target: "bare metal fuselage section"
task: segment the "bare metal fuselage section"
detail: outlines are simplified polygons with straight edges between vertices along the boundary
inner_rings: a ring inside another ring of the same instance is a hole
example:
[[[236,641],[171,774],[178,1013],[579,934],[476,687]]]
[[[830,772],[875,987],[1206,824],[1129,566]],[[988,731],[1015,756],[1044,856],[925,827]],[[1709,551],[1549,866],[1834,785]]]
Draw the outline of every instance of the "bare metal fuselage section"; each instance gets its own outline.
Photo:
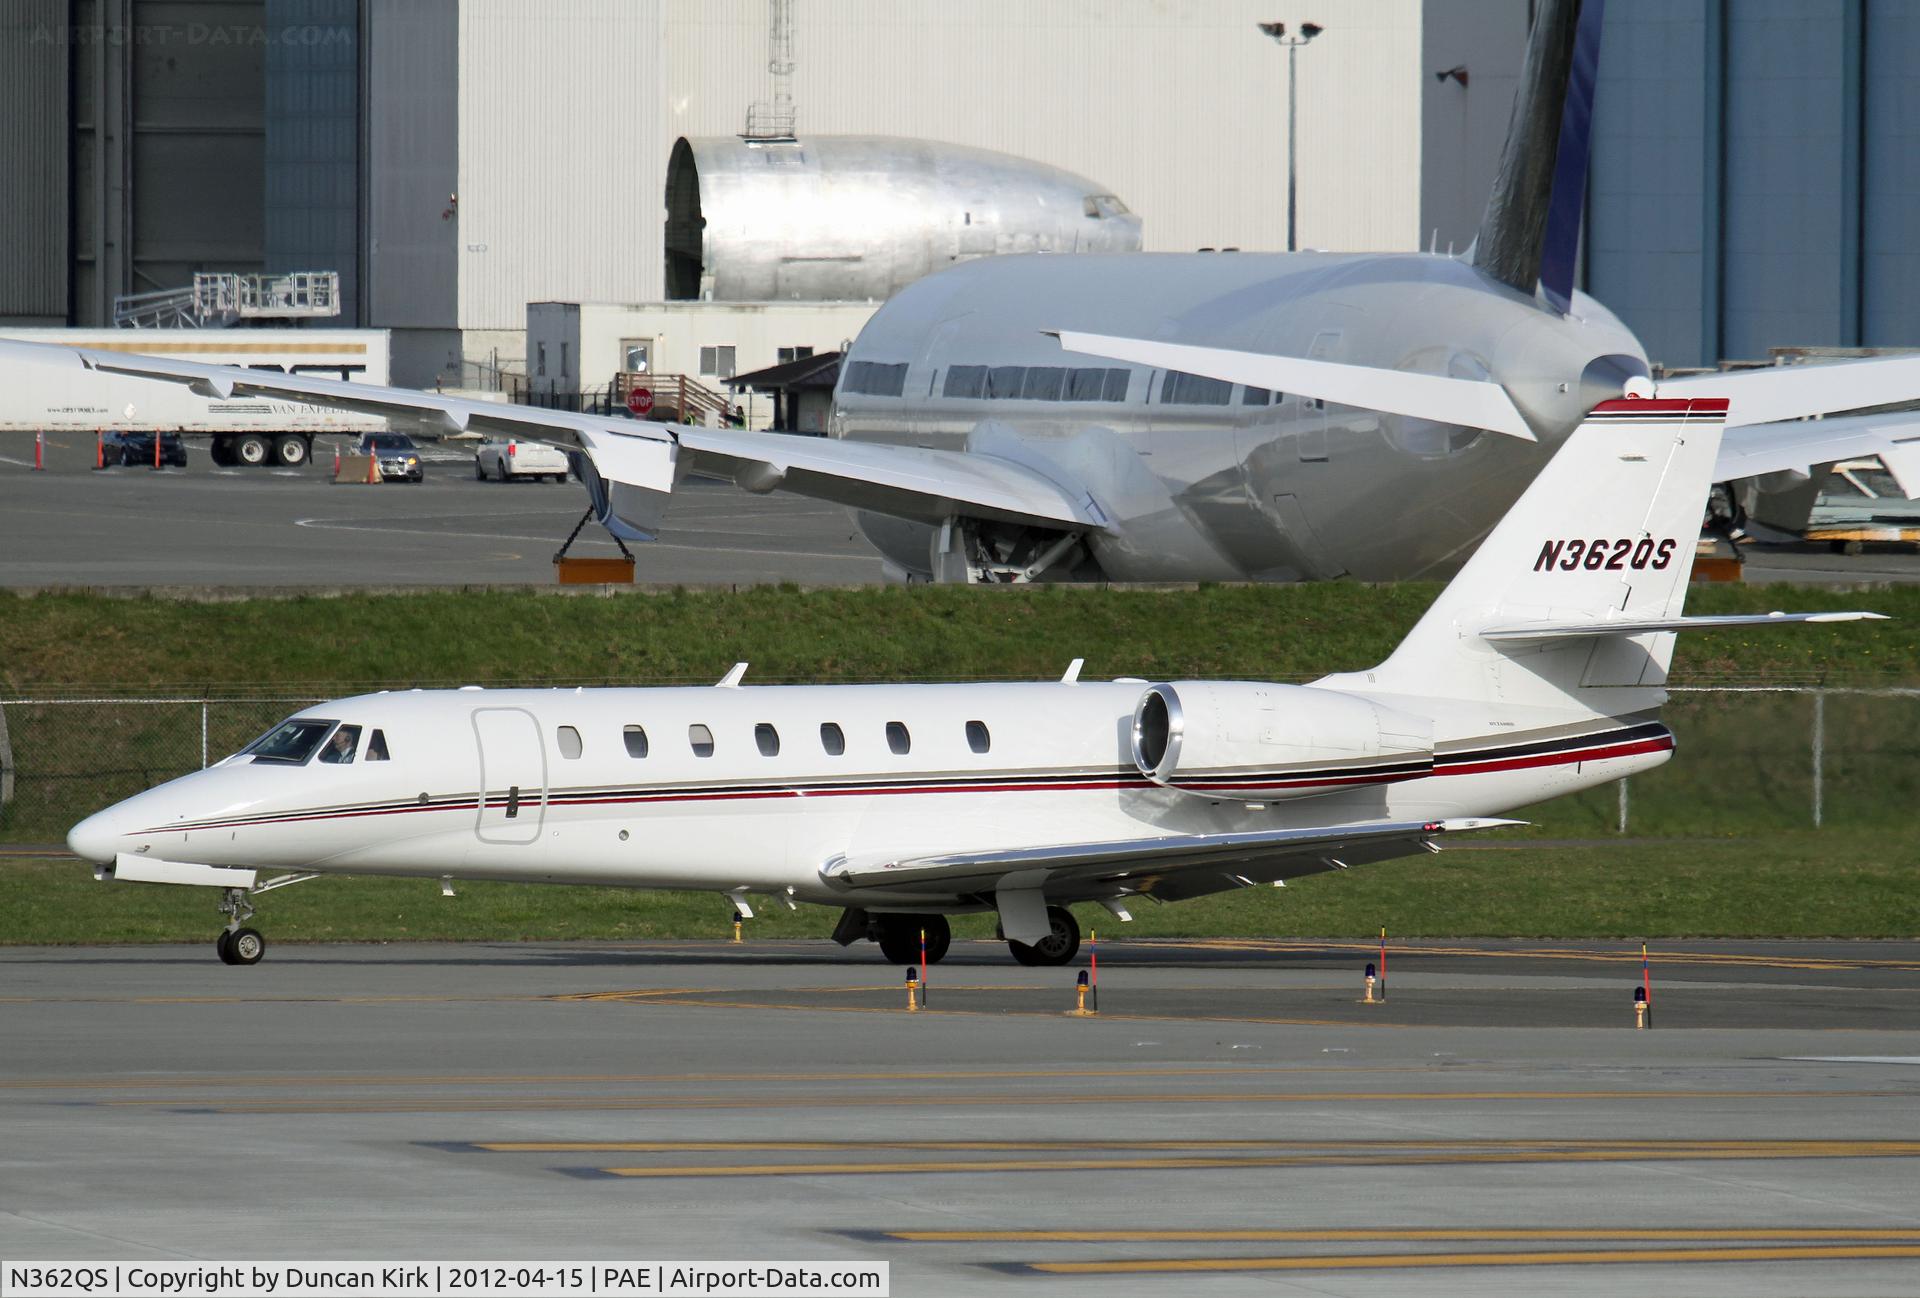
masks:
[[[899,397],[839,390],[832,436],[973,452],[1011,459],[1091,497],[1108,526],[1088,533],[1070,561],[1047,575],[1131,581],[1438,577],[1459,565],[1596,401],[1617,395],[1625,377],[1648,372],[1642,346],[1608,310],[1582,295],[1562,317],[1451,256],[1216,253],[997,257],[961,266],[910,285],[881,308],[850,349],[843,376],[862,362],[908,366]],[[1164,371],[1132,366],[1123,400],[1045,399],[1015,394],[1019,367],[1117,367],[1117,363],[1064,352],[1046,330],[1073,330],[1492,381],[1505,386],[1539,442],[1277,393],[1269,395],[1173,380]],[[954,581],[980,569],[952,551],[966,531],[862,514],[862,530],[908,575]],[[981,395],[952,395],[954,367],[986,367],[1000,379]],[[975,536],[978,551],[1013,541]]]

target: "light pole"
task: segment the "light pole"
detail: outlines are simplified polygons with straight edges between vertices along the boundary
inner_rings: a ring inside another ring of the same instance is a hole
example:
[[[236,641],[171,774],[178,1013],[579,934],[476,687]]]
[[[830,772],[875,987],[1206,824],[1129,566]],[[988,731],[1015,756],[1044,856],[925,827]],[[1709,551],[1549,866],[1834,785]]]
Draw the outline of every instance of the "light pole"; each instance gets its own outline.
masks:
[[[1324,30],[1319,24],[1302,23],[1297,36],[1288,37],[1284,22],[1265,22],[1257,24],[1259,30],[1287,49],[1289,65],[1287,212],[1287,252],[1297,251],[1296,227],[1297,58],[1298,48],[1312,40]]]

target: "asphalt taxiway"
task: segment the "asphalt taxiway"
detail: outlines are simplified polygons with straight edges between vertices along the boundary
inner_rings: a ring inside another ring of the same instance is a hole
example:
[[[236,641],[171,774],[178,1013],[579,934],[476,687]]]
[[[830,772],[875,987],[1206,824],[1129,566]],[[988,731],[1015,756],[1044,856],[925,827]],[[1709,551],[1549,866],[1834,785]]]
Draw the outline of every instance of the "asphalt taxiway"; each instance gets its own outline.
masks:
[[[0,454],[0,586],[332,586],[367,587],[555,582],[552,558],[587,509],[581,484],[476,481],[470,451],[446,446],[429,450],[424,483],[336,484],[331,481],[332,441],[316,442],[314,465],[299,470],[218,468],[209,463],[203,439],[190,438],[187,469],[92,468],[93,442],[68,437],[47,447],[46,471],[32,471],[32,440],[6,442]],[[755,496],[723,483],[694,479],[675,492],[662,540],[633,545],[639,582],[712,585],[762,583],[863,584],[882,580],[881,561],[839,506],[788,496]],[[602,529],[589,522],[571,553],[605,558],[619,553]]]
[[[54,434],[45,448],[46,470],[34,473],[32,438],[16,434],[0,443],[0,586],[366,587],[554,582],[551,557],[579,519],[587,501],[580,485],[479,482],[473,478],[471,450],[451,444],[429,446],[424,484],[335,485],[329,474],[335,438],[317,440],[314,465],[298,470],[222,469],[209,463],[205,438],[189,437],[187,469],[93,468],[93,441],[77,434]],[[816,585],[874,584],[885,580],[881,560],[839,506],[778,494],[758,497],[721,482],[692,479],[676,490],[659,541],[634,546],[639,583],[721,585],[788,581]],[[1820,585],[1920,582],[1920,556],[1910,547],[1886,547],[1849,557],[1817,544],[1755,546],[1746,552],[1745,581]],[[600,528],[588,524],[573,553],[605,557],[618,553]]]
[[[205,947],[0,949],[0,1254],[10,1258],[652,1258],[889,1260],[895,1294],[1024,1292],[1399,1293],[1645,1292],[1910,1294],[1920,1265],[1920,943],[1666,943],[1653,951],[1654,1029],[1632,1028],[1639,948],[1627,943],[1424,943],[1390,950],[1385,1004],[1361,1003],[1366,942],[1103,943],[1098,1017],[1072,1018],[1074,971],[1018,968],[992,943],[962,943],[932,972],[930,1008],[908,1013],[900,972],[864,948],[748,943],[276,946],[257,968],[222,967]]]

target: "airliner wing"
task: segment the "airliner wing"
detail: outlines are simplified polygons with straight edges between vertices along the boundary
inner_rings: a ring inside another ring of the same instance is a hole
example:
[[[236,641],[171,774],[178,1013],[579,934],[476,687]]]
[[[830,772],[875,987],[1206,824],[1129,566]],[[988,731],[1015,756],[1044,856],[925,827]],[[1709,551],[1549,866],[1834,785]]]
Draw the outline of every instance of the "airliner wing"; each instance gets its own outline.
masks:
[[[1899,356],[1831,363],[1771,367],[1678,377],[1658,383],[1661,398],[1724,398],[1730,400],[1727,427],[1794,419],[1837,411],[1861,410],[1920,398],[1920,356]]]
[[[1023,466],[988,454],[864,443],[728,429],[710,429],[504,404],[443,394],[135,355],[0,341],[0,359],[47,365],[80,364],[99,372],[181,384],[210,399],[262,395],[410,420],[429,432],[490,432],[579,443],[594,472],[583,474],[601,521],[626,539],[652,539],[675,483],[688,470],[728,476],[750,491],[781,490],[935,524],[957,516],[1061,528],[1102,529],[1108,522],[1089,494]]]
[[[833,861],[821,870],[823,881],[856,892],[862,888],[929,889],[941,892],[991,892],[1012,877],[1024,888],[1043,887],[1050,899],[1076,900],[1134,894],[1174,900],[1428,850],[1441,835],[1518,825],[1525,822],[1494,819],[1456,819],[1439,821],[1365,822],[1347,826],[1201,835],[1172,835],[1094,843],[1070,843],[994,851]]]
[[[1876,455],[1910,498],[1920,498],[1920,413],[1910,412],[1848,416],[1751,425],[1725,432],[1715,471],[1716,482],[1783,472],[1807,475],[1815,465]],[[1672,388],[1670,383],[1660,387],[1663,396]],[[1837,365],[1820,369],[1842,369],[1850,367]]]
[[[1622,636],[1628,637],[1654,633],[1750,628],[1754,627],[1887,620],[1887,615],[1862,611],[1802,613],[1771,612],[1763,614],[1682,616],[1671,618],[1560,623],[1532,622],[1485,628],[1478,633],[1481,638],[1490,641],[1533,641]]]

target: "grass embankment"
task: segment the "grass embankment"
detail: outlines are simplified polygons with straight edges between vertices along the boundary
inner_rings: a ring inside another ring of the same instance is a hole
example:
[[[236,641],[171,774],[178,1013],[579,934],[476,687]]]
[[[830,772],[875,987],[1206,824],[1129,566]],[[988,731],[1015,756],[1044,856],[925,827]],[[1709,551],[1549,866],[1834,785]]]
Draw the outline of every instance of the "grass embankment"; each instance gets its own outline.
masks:
[[[519,593],[437,593],[196,603],[0,593],[0,685],[11,698],[84,693],[340,694],[378,686],[446,683],[711,681],[740,659],[763,681],[1047,677],[1085,656],[1088,676],[1301,678],[1379,661],[1425,608],[1437,584],[1152,590],[1046,588],[687,591],[606,599]],[[1920,784],[1920,703],[1844,696],[1826,701],[1825,831],[1811,833],[1810,699],[1792,695],[1691,695],[1668,710],[1682,747],[1677,760],[1631,782],[1631,832],[1683,841],[1448,853],[1136,913],[1127,935],[1362,934],[1378,930],[1439,936],[1911,935],[1920,931],[1920,834],[1910,822]],[[449,902],[430,881],[325,880],[268,897],[264,916],[275,938],[322,940],[711,936],[726,933],[726,904],[713,896],[468,884]],[[1920,588],[1843,591],[1709,586],[1693,592],[1693,613],[1866,607],[1896,615],[1892,623],[1703,635],[1682,640],[1675,681],[1775,680],[1879,685],[1920,681]],[[0,841],[54,842],[79,815],[173,773],[155,766],[199,750],[198,718],[105,707],[83,727],[55,709],[9,709],[23,800],[0,818]],[[0,942],[202,940],[215,918],[199,890],[96,886],[76,863],[0,865]],[[1517,836],[1604,837],[1617,827],[1617,790],[1609,787],[1519,813],[1536,822]],[[225,752],[286,709],[215,713],[212,751]],[[824,935],[834,916],[810,909],[764,916],[752,931],[766,935]],[[1119,937],[1120,927],[1096,908],[1082,918]],[[979,919],[960,926],[963,936],[991,931]],[[42,799],[26,806],[30,778]]]
[[[1097,906],[1078,907],[1081,924],[1109,938],[1299,935],[1366,937],[1386,926],[1394,936],[1610,938],[1759,937],[1911,937],[1920,931],[1920,886],[1913,863],[1920,836],[1829,830],[1736,840],[1628,841],[1618,845],[1450,851],[1297,880],[1286,888],[1244,890],[1172,905],[1136,904],[1133,922],[1123,925]],[[443,898],[432,880],[322,879],[268,895],[257,921],[274,941],[520,940],[722,938],[730,935],[730,907],[719,895],[462,882],[454,899]],[[0,940],[15,943],[210,941],[220,924],[209,890],[94,883],[85,867],[70,860],[0,863]],[[792,912],[768,903],[747,926],[747,938],[827,937],[838,912],[815,906]],[[991,938],[992,917],[970,916],[953,921],[959,938]]]
[[[219,603],[0,593],[0,683],[11,696],[74,688],[228,690],[234,687],[401,685],[549,680],[641,683],[714,680],[735,661],[751,661],[754,681],[1022,678],[1056,675],[1074,656],[1087,658],[1087,676],[1226,677],[1292,680],[1371,665],[1388,653],[1440,589],[1434,582],[1374,586],[1339,584],[1158,590],[1033,587],[990,590],[944,587],[799,590],[787,586],[598,598],[515,592],[438,592],[338,598],[242,599]],[[1920,587],[1846,590],[1729,586],[1696,587],[1690,613],[1871,607],[1900,619],[1884,624],[1732,632],[1686,638],[1676,658],[1676,679],[1774,678],[1920,682]]]

